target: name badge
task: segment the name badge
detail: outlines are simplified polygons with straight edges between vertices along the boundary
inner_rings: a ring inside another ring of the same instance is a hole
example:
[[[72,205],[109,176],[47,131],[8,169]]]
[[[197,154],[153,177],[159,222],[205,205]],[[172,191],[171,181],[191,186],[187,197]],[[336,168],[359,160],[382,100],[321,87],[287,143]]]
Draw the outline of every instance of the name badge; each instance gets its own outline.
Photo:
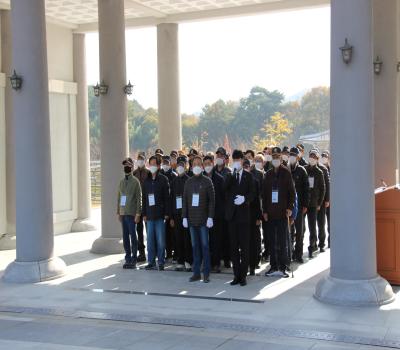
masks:
[[[176,209],[182,209],[182,198],[181,196],[177,196],[176,199]]]
[[[126,201],[127,197],[124,195],[123,194],[120,198],[120,206],[124,207],[126,205]]]
[[[192,196],[192,207],[198,207],[199,205],[199,195],[198,193],[194,193]]]
[[[309,177],[309,188],[313,189],[314,187],[314,177]]]
[[[274,204],[278,203],[279,199],[279,192],[277,191],[272,191],[272,203]]]
[[[149,206],[154,206],[155,204],[155,198],[154,194],[149,194],[148,196]]]

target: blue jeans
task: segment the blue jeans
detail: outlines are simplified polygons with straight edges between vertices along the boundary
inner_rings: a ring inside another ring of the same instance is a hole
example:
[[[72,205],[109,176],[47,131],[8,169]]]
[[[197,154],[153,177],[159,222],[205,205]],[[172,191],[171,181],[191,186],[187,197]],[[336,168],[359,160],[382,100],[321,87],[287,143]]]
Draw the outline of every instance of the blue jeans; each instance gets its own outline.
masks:
[[[147,238],[147,242],[148,260],[149,264],[155,265],[155,261],[156,253],[158,258],[158,265],[164,265],[165,261],[165,223],[163,219],[156,220],[148,220],[146,224]]]
[[[200,266],[203,261],[203,274],[208,276],[210,272],[210,263],[209,240],[209,229],[205,226],[197,226],[199,227],[190,226],[190,230],[193,252],[193,273],[196,275],[200,275]]]
[[[125,259],[126,263],[136,263],[137,253],[137,243],[136,230],[135,217],[130,215],[122,215],[121,218],[122,227],[123,235],[123,244],[125,252]]]

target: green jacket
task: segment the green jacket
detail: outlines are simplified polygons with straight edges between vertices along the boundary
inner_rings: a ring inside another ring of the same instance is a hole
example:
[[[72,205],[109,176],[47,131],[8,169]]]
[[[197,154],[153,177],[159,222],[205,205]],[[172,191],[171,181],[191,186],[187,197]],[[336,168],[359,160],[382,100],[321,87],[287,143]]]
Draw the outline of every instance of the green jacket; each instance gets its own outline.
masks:
[[[121,179],[118,190],[117,214],[122,215],[141,215],[142,209],[142,195],[141,186],[139,180],[135,177],[129,174],[128,178]]]

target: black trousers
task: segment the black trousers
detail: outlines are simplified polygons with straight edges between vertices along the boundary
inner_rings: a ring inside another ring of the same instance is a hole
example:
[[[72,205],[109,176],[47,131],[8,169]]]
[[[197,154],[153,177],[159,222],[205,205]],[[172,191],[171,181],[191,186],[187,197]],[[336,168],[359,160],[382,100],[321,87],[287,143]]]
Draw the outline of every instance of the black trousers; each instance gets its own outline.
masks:
[[[327,225],[328,233],[328,246],[330,246],[330,205],[327,209],[326,207],[326,214],[328,226]]]
[[[178,264],[182,265],[186,262],[190,264],[194,263],[193,262],[192,251],[191,237],[188,229],[183,227],[182,218],[179,216],[174,216],[174,226],[173,231],[175,239],[174,238],[176,250],[176,256]]]
[[[299,212],[295,220],[294,226],[295,232],[295,244],[294,253],[293,255],[294,259],[299,258],[301,258],[303,254],[304,234],[305,220],[305,216],[302,212],[302,208],[300,208]]]
[[[268,228],[268,232],[270,236],[270,264],[272,268],[277,269],[285,269],[290,266],[288,252],[289,254],[288,244],[289,240],[288,223],[287,217],[282,219],[271,219],[267,221]]]
[[[267,223],[263,218],[262,223],[262,233],[264,249],[263,255],[266,259],[267,258],[270,256],[270,236],[268,233],[268,225]]]
[[[326,231],[325,227],[326,223],[326,209],[324,205],[325,204],[323,204],[317,214],[318,234],[318,246],[321,248],[325,248]]]
[[[175,242],[174,232],[173,227],[172,229],[170,225],[170,221],[169,219],[164,221],[166,226],[165,229],[165,238],[166,250],[166,254],[167,258],[173,258],[173,253],[175,250],[174,244]]]
[[[220,267],[221,262],[223,238],[223,226],[224,220],[219,218],[215,218],[213,222],[213,227],[209,231],[209,237],[211,264],[212,267]]]
[[[145,254],[144,233],[143,235],[144,227],[143,222],[143,218],[141,215],[139,223],[136,226],[136,230],[138,241],[138,248],[139,254]]]
[[[316,207],[309,207],[307,212],[307,216],[309,232],[309,245],[308,249],[309,251],[313,251],[317,249],[317,217],[318,211]]]
[[[234,218],[229,224],[230,240],[231,250],[231,254],[233,269],[234,277],[239,280],[245,279],[247,275],[249,264],[249,232],[250,222],[237,222]]]
[[[231,249],[229,225],[229,221],[226,221],[224,218],[223,222],[222,233],[222,239],[221,254],[222,258],[224,261],[226,263],[231,261]]]
[[[261,246],[261,237],[260,226],[256,226],[256,218],[251,218],[250,229],[249,250],[249,263],[250,271],[254,271],[256,267],[259,263],[260,262]]]

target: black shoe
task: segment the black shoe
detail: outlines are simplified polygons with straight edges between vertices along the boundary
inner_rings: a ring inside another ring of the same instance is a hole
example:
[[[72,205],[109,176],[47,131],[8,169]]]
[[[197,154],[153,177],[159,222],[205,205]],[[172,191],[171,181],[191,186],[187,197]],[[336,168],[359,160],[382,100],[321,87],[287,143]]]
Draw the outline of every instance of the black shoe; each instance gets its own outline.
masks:
[[[326,250],[322,247],[320,247],[320,253],[324,253],[325,251]]]
[[[127,268],[130,269],[136,269],[136,263],[129,263]]]
[[[203,282],[205,283],[209,283],[210,282],[209,275],[204,275]]]
[[[254,269],[250,269],[250,271],[249,275],[251,276],[255,276],[255,270]]]
[[[137,258],[137,262],[146,262],[146,255],[144,253],[140,253]]]
[[[224,263],[224,267],[227,268],[231,268],[231,263],[229,261],[225,261]]]
[[[230,285],[236,285],[240,283],[239,279],[235,278],[230,282]]]
[[[301,264],[305,263],[304,262],[303,258],[301,257],[297,257],[296,259],[296,263],[297,262]]]
[[[288,274],[286,269],[281,269],[280,271],[283,278],[289,278],[289,274]]]
[[[192,275],[189,280],[189,282],[193,282],[202,280],[201,279],[201,276],[199,275]]]
[[[270,268],[266,273],[265,271],[265,276],[270,277],[277,276],[278,274],[278,270],[274,267],[270,267]]]
[[[308,255],[309,259],[312,259],[313,257],[313,249],[312,248],[308,248]]]
[[[164,265],[159,265],[158,268],[159,271],[164,271]]]
[[[243,278],[240,282],[240,286],[246,286],[247,285],[247,281],[246,278]]]
[[[145,270],[154,270],[155,268],[156,267],[152,264],[148,264],[145,266]]]
[[[129,268],[130,264],[126,262],[126,263],[123,264],[123,269],[129,269],[130,267]]]

